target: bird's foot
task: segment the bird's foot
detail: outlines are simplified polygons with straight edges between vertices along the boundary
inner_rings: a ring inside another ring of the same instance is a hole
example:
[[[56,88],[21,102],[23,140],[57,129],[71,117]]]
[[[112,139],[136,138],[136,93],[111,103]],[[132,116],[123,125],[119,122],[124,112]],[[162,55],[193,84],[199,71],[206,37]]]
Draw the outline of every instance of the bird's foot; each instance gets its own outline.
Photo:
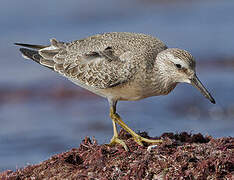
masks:
[[[164,141],[162,140],[149,139],[139,136],[141,135],[135,135],[133,136],[135,143],[136,141],[139,145],[143,146],[143,143],[141,142],[152,143],[161,143]]]
[[[115,112],[114,108],[111,108],[110,111],[110,116],[112,120],[113,124],[114,134],[113,138],[111,140],[110,145],[112,145],[117,144],[117,143],[122,145],[125,149],[126,150],[128,150],[128,148],[124,142],[124,141],[118,138],[118,135],[115,123],[117,123],[127,132],[133,137],[134,141],[138,143],[139,145],[143,146],[143,143],[141,142],[152,143],[160,143],[164,141],[160,140],[157,140],[144,138],[137,134],[124,123],[119,115]]]
[[[128,151],[129,151],[129,150],[125,142],[117,137],[118,136],[113,136],[109,144],[111,146],[116,145],[114,144],[119,144],[124,147],[125,150]]]

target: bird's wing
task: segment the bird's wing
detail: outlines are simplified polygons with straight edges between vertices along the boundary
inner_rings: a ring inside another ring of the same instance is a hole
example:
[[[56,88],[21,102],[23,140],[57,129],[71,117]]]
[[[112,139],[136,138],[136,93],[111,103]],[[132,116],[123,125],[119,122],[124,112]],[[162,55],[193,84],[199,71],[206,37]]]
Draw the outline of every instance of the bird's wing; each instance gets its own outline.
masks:
[[[33,58],[36,54],[38,62],[38,58],[40,63],[41,64],[48,67],[70,79],[92,87],[101,89],[113,87],[119,85],[128,81],[133,75],[134,67],[134,63],[131,63],[131,58],[133,57],[133,53],[129,51],[123,52],[119,55],[116,55],[112,47],[107,46],[106,48],[100,51],[86,52],[85,53],[77,52],[77,50],[72,50],[68,48],[67,44],[51,39],[51,46],[44,48],[35,51],[23,48],[23,55],[35,61],[35,58]],[[33,52],[35,55],[32,55]]]

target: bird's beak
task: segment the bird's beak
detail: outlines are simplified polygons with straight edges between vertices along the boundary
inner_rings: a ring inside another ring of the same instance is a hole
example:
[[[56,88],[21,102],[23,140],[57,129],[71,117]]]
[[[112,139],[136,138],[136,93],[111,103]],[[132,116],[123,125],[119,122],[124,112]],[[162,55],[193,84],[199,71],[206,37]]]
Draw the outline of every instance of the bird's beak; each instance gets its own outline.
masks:
[[[203,85],[200,81],[196,75],[195,75],[189,80],[191,80],[191,84],[199,90],[206,98],[210,100],[211,103],[215,104],[215,100],[214,99],[208,91]]]

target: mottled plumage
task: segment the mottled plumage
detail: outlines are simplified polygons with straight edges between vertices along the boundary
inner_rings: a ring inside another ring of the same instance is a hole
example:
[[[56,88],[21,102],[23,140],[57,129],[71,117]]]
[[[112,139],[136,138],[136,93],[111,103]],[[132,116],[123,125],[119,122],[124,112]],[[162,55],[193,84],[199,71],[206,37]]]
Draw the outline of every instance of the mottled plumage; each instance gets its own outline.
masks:
[[[111,143],[119,143],[127,149],[125,143],[117,137],[115,123],[116,122],[129,132],[140,145],[142,141],[153,142],[143,138],[136,134],[124,124],[116,112],[116,104],[118,100],[137,100],[151,96],[164,95],[168,94],[175,88],[178,83],[183,82],[191,83],[201,91],[214,104],[214,100],[197,78],[195,72],[195,61],[191,54],[184,50],[173,48],[168,48],[163,42],[156,38],[148,35],[142,34],[122,32],[114,32],[91,36],[87,38],[69,43],[60,42],[51,38],[51,45],[47,46],[15,43],[28,48],[33,48],[34,50],[23,48],[20,49],[24,57],[29,58],[63,75],[76,84],[89,90],[99,95],[107,98],[111,107],[111,117],[113,121],[114,133]]]

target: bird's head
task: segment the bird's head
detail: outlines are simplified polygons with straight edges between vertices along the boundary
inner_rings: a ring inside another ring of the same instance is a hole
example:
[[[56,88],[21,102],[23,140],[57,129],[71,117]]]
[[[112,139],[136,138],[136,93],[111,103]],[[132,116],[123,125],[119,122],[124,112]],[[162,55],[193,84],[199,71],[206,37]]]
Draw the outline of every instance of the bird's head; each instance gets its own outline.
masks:
[[[188,52],[187,51],[175,48],[170,48],[160,52],[157,56],[157,64],[160,71],[162,73],[169,78],[175,83],[179,83],[183,82],[191,84],[195,87],[208,99],[213,103],[215,104],[215,100],[214,99],[208,91],[203,85],[197,77],[195,67],[196,65],[194,57]]]

